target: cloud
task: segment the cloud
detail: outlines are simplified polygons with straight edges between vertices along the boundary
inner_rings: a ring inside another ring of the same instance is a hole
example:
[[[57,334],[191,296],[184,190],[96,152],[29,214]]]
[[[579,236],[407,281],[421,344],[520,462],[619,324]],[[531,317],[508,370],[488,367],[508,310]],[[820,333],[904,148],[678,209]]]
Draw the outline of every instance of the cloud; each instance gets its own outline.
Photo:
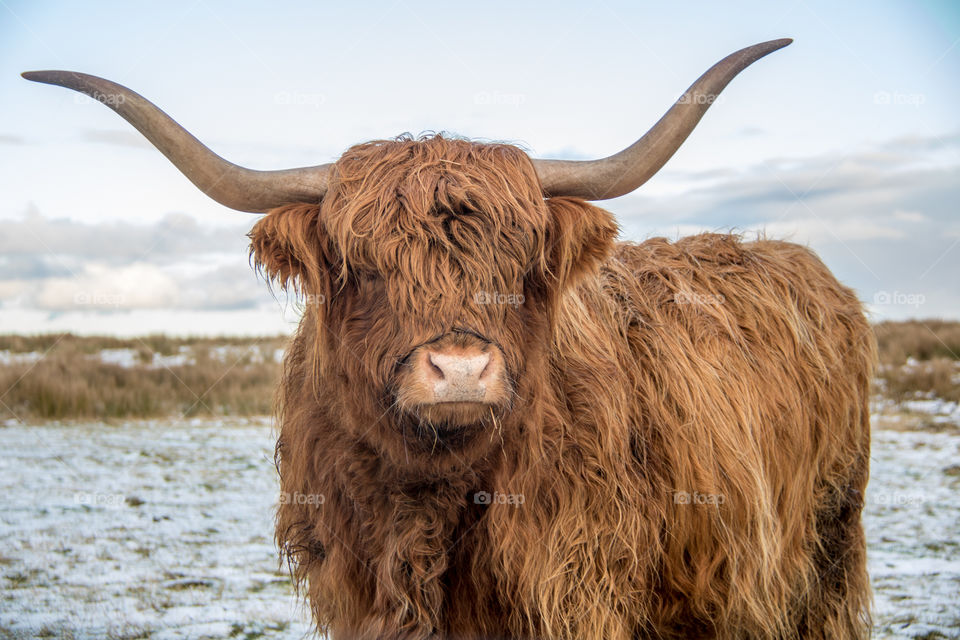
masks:
[[[57,277],[44,280],[32,300],[34,308],[51,311],[75,311],[80,309],[98,311],[141,309],[161,309],[179,306],[179,284],[168,274],[154,265],[142,263],[135,263],[121,267],[111,267],[101,264],[89,264],[84,266],[81,273],[73,277]]]
[[[808,158],[773,158],[736,173],[723,170],[673,175],[684,182],[686,188],[682,194],[653,199],[640,195],[623,199],[618,215],[628,220],[664,218],[664,212],[669,212],[670,222],[746,227],[783,222],[811,222],[820,218],[832,221],[869,221],[874,226],[882,222],[905,230],[912,224],[924,222],[958,228],[954,204],[960,191],[960,166],[955,162],[924,166],[930,141],[916,139],[894,152],[890,144],[856,153],[827,155]],[[950,140],[956,149],[960,149],[960,136],[948,136],[935,141]]]
[[[805,158],[772,158],[737,173],[673,174],[686,187],[681,194],[655,198],[638,195],[624,198],[611,208],[620,218],[624,236],[631,239],[733,229],[810,245],[842,281],[855,288],[864,300],[870,302],[878,292],[901,292],[910,300],[924,299],[923,306],[889,304],[873,306],[879,319],[924,316],[960,317],[960,293],[955,284],[960,268],[960,221],[956,203],[960,201],[960,166],[956,159],[960,144],[960,134],[939,136],[902,138],[858,151]]]
[[[899,152],[910,151],[926,151],[948,149],[957,149],[960,145],[960,132],[953,132],[938,136],[903,136],[888,141],[882,144],[881,148],[888,150]]]
[[[912,223],[920,223],[929,221],[928,217],[918,211],[895,210],[893,213],[893,217],[897,220]]]
[[[13,280],[17,279],[28,280],[40,280],[46,278],[71,275],[72,270],[53,256],[41,254],[25,254],[16,256],[6,255],[0,257],[0,272],[4,279]]]
[[[6,134],[0,134],[0,144],[11,145],[20,145],[25,144],[26,140],[22,137],[18,135]]]
[[[261,307],[270,297],[265,284],[256,280],[248,264],[244,261],[231,260],[230,262],[208,269],[194,271],[191,277],[180,279],[180,299],[179,303],[182,308],[210,310],[230,310],[251,309]]]
[[[834,220],[815,217],[804,216],[798,219],[767,222],[760,225],[767,237],[776,238],[787,238],[807,244],[823,244],[852,240],[899,239],[907,236],[904,230],[866,218],[853,218],[841,220]]]
[[[247,224],[228,227],[206,227],[185,214],[172,214],[153,224],[129,222],[82,223],[67,219],[52,219],[31,208],[21,219],[0,220],[0,306],[6,314],[13,310],[47,312],[53,314],[75,313],[99,315],[125,313],[135,310],[230,311],[276,308],[277,303],[262,283],[258,281],[248,263]]]
[[[248,242],[246,235],[250,223],[226,228],[202,228],[195,219],[185,214],[170,214],[155,224],[139,224],[135,222],[84,223],[68,219],[50,219],[31,207],[21,219],[0,220],[0,253],[17,269],[22,261],[36,263],[38,258],[64,266],[79,260],[94,259],[105,263],[118,265],[145,260],[161,263],[207,253],[224,253],[245,255]]]

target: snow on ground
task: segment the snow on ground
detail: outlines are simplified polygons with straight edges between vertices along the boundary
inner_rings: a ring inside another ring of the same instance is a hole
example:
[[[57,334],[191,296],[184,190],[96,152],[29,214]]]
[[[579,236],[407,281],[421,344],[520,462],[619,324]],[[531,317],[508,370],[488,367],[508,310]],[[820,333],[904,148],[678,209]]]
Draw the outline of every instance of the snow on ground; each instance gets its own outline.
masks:
[[[179,347],[177,353],[166,355],[159,353],[148,354],[148,359],[144,361],[145,356],[135,349],[128,348],[102,349],[97,353],[89,356],[106,364],[111,364],[126,368],[142,366],[153,369],[177,367],[196,364],[197,358],[194,348],[184,345]],[[276,362],[282,362],[284,349],[277,349],[266,355],[259,349],[248,346],[223,345],[209,348],[206,352],[211,359],[228,364],[233,364],[245,359],[252,364],[262,364],[268,356]],[[8,351],[0,351],[0,364],[11,364],[32,363],[42,358],[43,354],[38,352],[28,353],[12,353]]]
[[[868,559],[875,600],[875,637],[881,640],[889,638],[960,638],[960,488],[960,437],[955,430],[944,433],[875,430],[873,436],[871,471],[864,522],[868,541]]]
[[[24,353],[18,352],[12,352],[8,350],[0,350],[0,365],[27,364],[31,364],[38,361],[43,358],[45,354],[38,352],[28,352]]]
[[[286,571],[279,568],[272,536],[272,514],[278,493],[271,430],[266,421],[154,421],[119,425],[7,426],[0,431],[0,637],[137,638],[302,638],[310,629],[295,598]]]
[[[960,403],[946,400],[926,394],[931,397],[920,397],[900,402],[884,397],[874,397],[871,402],[872,421],[874,428],[914,431],[937,431],[956,432],[960,427]]]
[[[97,354],[91,356],[106,364],[112,364],[127,368],[131,368],[145,364],[149,368],[167,368],[188,365],[197,363],[189,346],[181,346],[178,353],[170,355],[163,355],[159,353],[153,353],[149,362],[142,362],[142,356],[137,350],[128,348],[103,349]]]
[[[139,355],[136,350],[127,348],[119,348],[115,349],[102,349],[98,354],[101,361],[106,364],[112,364],[127,368],[131,368],[139,364]]]
[[[901,407],[911,412],[929,414],[932,418],[934,423],[940,423],[956,425],[960,423],[960,403],[943,400],[939,398],[932,398],[928,399],[910,400],[903,402]]]
[[[273,436],[266,420],[153,421],[114,425],[0,426],[0,637],[135,638],[303,638],[311,629],[284,571],[278,568],[272,533],[272,514],[278,491],[272,457]],[[960,434],[955,430],[935,433],[876,429],[865,519],[875,600],[876,639],[910,638],[960,638]]]

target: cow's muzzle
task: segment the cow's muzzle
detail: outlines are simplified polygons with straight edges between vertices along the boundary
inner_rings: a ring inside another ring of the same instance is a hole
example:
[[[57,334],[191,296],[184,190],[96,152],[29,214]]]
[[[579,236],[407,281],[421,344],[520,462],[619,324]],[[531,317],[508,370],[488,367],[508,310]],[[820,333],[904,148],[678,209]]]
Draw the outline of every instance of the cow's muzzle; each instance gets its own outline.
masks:
[[[436,425],[446,424],[459,426],[480,421],[490,416],[492,410],[502,409],[508,402],[510,386],[501,349],[491,342],[472,332],[456,331],[414,349],[406,359],[397,376],[396,397],[399,409],[417,416],[423,421]]]

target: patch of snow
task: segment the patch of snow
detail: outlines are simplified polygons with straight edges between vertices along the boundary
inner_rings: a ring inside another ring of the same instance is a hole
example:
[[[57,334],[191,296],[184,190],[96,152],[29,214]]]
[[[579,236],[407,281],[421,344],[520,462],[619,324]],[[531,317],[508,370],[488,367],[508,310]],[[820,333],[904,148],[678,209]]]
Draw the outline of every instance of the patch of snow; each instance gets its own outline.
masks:
[[[227,364],[232,364],[243,361],[253,364],[261,364],[265,361],[263,355],[257,344],[253,344],[246,346],[225,345],[211,348],[209,352],[211,357]]]
[[[183,351],[182,349],[180,353],[171,355],[163,355],[159,353],[154,353],[151,364],[151,368],[171,368],[195,364],[195,360],[192,356],[189,351]]]
[[[43,358],[45,354],[38,352],[12,352],[8,350],[0,350],[0,365],[28,364],[32,364]]]
[[[124,368],[132,368],[140,364],[139,355],[136,350],[127,348],[119,349],[102,349],[98,354],[100,361],[106,364],[112,364],[120,366]]]
[[[901,405],[905,410],[921,413],[925,413],[931,415],[935,422],[951,422],[960,423],[960,406],[957,402],[949,401],[934,397],[929,399],[905,400]]]
[[[140,354],[137,350],[128,348],[116,349],[103,349],[96,355],[91,357],[98,358],[102,363],[115,365],[125,368],[131,368],[142,366],[153,369],[170,368],[195,364],[190,347],[183,346],[177,354],[165,355],[155,352],[147,363],[142,362]]]

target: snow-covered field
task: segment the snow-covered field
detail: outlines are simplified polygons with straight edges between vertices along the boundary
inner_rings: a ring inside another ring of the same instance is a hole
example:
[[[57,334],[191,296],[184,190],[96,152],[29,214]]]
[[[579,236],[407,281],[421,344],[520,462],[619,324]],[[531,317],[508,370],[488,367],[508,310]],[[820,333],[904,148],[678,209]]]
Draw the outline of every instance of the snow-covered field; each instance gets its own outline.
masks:
[[[278,491],[273,460],[273,439],[269,422],[252,420],[148,421],[120,425],[0,426],[0,550],[0,637],[101,638],[302,638],[309,630],[306,616],[293,595],[289,579],[278,563],[272,536],[272,514]]]
[[[272,510],[277,494],[270,425],[262,420],[206,420],[185,422],[152,421],[115,425],[0,426],[0,637],[101,638],[301,638],[310,632],[308,621],[277,558],[272,538]],[[960,638],[960,431],[942,422],[939,432],[907,432],[902,420],[887,416],[874,433],[872,473],[866,518],[876,605],[876,638]]]

